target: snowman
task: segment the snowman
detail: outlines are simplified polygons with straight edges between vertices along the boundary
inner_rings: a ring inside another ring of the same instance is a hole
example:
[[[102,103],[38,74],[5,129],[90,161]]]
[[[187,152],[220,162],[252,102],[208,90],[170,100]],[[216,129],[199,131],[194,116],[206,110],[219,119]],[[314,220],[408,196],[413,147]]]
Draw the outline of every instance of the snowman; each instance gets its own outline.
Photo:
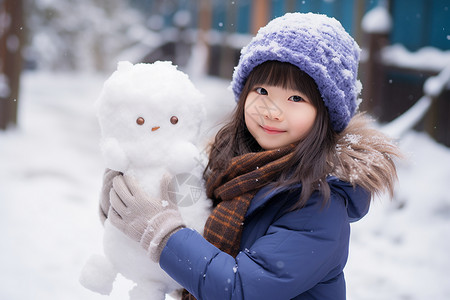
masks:
[[[203,167],[201,153],[198,148],[201,124],[205,117],[205,111],[202,94],[197,90],[186,75],[169,62],[158,61],[152,64],[132,64],[128,62],[119,62],[117,69],[105,83],[96,105],[98,118],[101,130],[101,148],[106,167],[134,177],[147,194],[156,197],[160,196],[161,181],[171,177],[169,191],[177,203],[180,212],[187,227],[194,229],[201,233],[211,210],[211,202],[205,195],[202,175]],[[147,256],[146,251],[136,242],[129,238],[111,224],[107,219],[104,225],[103,247],[104,255],[93,255],[86,264],[80,276],[80,281],[83,286],[100,294],[109,295],[112,291],[114,281],[118,273],[134,282],[135,286],[129,293],[131,300],[156,299],[164,299],[166,294],[181,287]]]

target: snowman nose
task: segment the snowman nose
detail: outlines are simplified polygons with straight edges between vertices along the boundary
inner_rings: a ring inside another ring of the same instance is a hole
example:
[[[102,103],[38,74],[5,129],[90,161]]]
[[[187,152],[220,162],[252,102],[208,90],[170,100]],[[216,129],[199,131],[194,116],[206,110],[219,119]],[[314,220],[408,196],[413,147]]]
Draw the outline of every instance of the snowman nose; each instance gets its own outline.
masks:
[[[155,126],[154,128],[153,126],[151,130],[154,131],[158,130],[160,127],[161,126]]]

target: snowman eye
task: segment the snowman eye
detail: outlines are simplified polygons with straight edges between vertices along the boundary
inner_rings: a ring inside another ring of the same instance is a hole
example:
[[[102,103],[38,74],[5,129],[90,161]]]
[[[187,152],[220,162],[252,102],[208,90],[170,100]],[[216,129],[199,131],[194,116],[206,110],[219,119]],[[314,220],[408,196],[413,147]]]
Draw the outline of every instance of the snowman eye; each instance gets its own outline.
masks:
[[[140,117],[138,117],[136,121],[137,124],[139,125],[143,125],[145,122],[144,118]]]
[[[172,116],[170,119],[170,122],[175,125],[176,124],[178,123],[178,118],[176,116]]]

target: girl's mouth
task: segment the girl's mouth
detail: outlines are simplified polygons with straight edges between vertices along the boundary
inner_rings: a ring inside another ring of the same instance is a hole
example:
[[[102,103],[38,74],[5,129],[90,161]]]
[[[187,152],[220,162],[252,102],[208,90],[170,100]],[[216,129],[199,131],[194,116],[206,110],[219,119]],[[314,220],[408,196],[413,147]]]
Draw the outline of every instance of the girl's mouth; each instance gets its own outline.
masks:
[[[286,132],[285,130],[281,130],[273,127],[267,126],[260,126],[264,131],[265,132],[269,134],[278,134]]]

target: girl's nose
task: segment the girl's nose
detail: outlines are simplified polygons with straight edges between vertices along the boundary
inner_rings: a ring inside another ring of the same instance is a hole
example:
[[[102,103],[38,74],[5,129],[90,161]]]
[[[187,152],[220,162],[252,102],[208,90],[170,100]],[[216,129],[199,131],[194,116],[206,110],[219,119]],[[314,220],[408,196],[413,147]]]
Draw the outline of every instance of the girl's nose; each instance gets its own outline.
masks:
[[[264,118],[266,119],[278,121],[281,121],[283,115],[281,110],[271,101],[265,101],[264,114]]]
[[[269,112],[270,113],[266,113],[265,116],[266,119],[274,120],[276,121],[280,121],[280,116],[276,115],[273,114]]]

